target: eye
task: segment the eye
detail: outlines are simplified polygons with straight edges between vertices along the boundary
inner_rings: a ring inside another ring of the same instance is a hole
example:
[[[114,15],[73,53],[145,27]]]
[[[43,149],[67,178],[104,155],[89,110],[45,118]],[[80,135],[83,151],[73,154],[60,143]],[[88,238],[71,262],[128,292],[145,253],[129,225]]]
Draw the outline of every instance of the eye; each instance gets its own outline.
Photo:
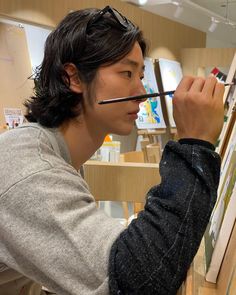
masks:
[[[130,71],[125,71],[123,72],[122,72],[126,77],[131,78],[132,76],[132,72]]]

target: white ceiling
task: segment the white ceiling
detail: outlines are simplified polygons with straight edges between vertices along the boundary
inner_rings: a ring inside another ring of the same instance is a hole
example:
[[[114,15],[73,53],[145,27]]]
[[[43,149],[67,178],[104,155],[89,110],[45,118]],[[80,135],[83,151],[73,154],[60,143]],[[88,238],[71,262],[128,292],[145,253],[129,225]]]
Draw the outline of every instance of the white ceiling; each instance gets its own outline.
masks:
[[[124,1],[136,5],[140,6],[141,9],[157,14],[192,27],[198,29],[207,33],[210,38],[221,41],[223,45],[225,42],[228,47],[236,47],[236,0],[148,0],[146,4],[141,7],[138,0],[128,0],[130,1],[122,0]],[[219,22],[214,32],[211,32],[208,30],[211,24],[211,19],[213,16]],[[182,12],[178,18],[174,17],[176,11],[178,6],[177,3],[179,3],[182,8]]]

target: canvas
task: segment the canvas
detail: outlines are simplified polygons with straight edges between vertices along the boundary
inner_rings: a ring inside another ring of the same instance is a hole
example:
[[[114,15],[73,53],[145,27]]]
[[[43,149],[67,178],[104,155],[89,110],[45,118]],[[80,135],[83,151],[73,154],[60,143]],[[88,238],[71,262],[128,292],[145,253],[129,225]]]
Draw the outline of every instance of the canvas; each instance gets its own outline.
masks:
[[[181,65],[179,62],[161,58],[158,60],[163,90],[164,91],[168,91],[175,90],[180,82],[183,76]],[[165,95],[165,100],[168,116],[170,127],[174,128],[176,127],[173,116],[173,105],[172,103],[173,95]]]
[[[224,123],[223,128],[219,137],[218,144],[217,142],[216,152],[218,152],[222,157],[223,159],[224,155],[224,151],[227,145],[227,136],[230,130],[231,124],[231,120],[232,112],[236,102],[236,88],[234,84],[233,86],[227,87],[226,86],[224,95],[225,115],[225,119]],[[236,52],[235,54],[232,63],[230,67],[229,72],[226,79],[226,83],[230,83],[235,80],[236,76]]]
[[[206,273],[206,279],[207,281],[215,283],[220,269],[230,236],[236,217],[236,123],[234,126],[225,155],[225,160],[222,164],[221,174],[219,186],[218,191],[218,197],[217,202],[214,209],[207,229],[205,235],[206,263],[207,272]]]
[[[161,105],[160,97],[155,97],[157,98],[149,98],[144,102],[140,104],[140,110],[138,114],[138,118],[136,121],[136,125],[138,129],[153,129],[166,128],[166,125],[163,117]],[[145,88],[147,93],[154,93],[159,92],[156,80],[153,61],[151,58],[145,58],[144,62],[145,66],[144,76],[143,80],[143,84]]]

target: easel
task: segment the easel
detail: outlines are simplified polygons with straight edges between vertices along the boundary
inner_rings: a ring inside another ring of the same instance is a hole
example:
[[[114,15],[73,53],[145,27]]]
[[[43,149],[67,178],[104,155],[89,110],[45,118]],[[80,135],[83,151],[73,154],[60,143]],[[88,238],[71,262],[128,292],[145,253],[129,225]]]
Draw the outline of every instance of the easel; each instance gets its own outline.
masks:
[[[235,270],[236,264],[236,224],[235,224],[224,258],[218,277],[217,284],[210,283],[205,281],[205,254],[204,243],[202,243],[196,256],[188,272],[186,280],[178,294],[179,295],[234,295],[235,291],[232,286],[234,286],[236,281],[236,274]]]
[[[178,138],[177,129],[176,127],[170,127],[170,134],[172,135],[172,139],[175,140],[179,139]]]
[[[198,252],[188,272],[186,280],[178,294],[185,295],[235,295],[236,275],[236,224],[235,222],[228,244],[218,276],[216,284],[212,283],[206,282],[205,277],[205,255],[204,238]],[[184,49],[182,52],[182,62],[184,70],[184,74],[188,74],[193,75],[200,74],[200,69],[203,74],[203,70],[205,67],[218,66],[231,66],[226,82],[231,81],[235,75],[236,56],[235,52],[235,48],[229,49],[224,48],[220,49],[214,49],[210,48],[202,49],[195,48],[197,49]],[[223,132],[218,152],[224,157],[225,151],[226,150],[233,124],[235,124],[235,110],[232,104],[230,111],[231,115],[228,119],[228,124],[225,124],[225,129]],[[228,90],[227,88],[224,97],[224,103],[228,94]],[[233,63],[231,63],[233,58]]]
[[[145,163],[155,163],[159,164],[161,157],[161,140],[157,141],[157,137],[166,133],[166,128],[161,128],[159,129],[143,129],[137,130],[137,132],[138,136],[142,136],[143,138],[144,139],[140,141],[141,149],[143,154],[143,158]],[[134,214],[136,214],[142,210],[143,210],[144,204],[142,203],[136,203],[138,202],[134,203]],[[124,204],[123,207],[125,207]]]
[[[163,134],[167,133],[166,132],[166,128],[162,128],[158,129],[144,129],[138,130],[138,135],[142,135],[144,139],[145,138],[148,138],[150,143],[155,143],[156,141],[156,136]]]
[[[143,140],[140,142],[144,157],[144,162],[155,163],[159,163],[160,161],[161,156],[162,144],[161,140],[157,141],[157,137],[166,133],[166,128],[163,128],[159,129],[142,129],[137,131],[138,135],[139,135],[143,136]]]

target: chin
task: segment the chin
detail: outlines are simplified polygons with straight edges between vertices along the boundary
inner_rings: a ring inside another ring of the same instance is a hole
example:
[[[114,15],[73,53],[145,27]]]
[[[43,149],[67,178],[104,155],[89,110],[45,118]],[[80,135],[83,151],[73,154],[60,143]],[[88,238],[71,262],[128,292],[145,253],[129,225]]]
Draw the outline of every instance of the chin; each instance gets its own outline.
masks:
[[[124,130],[125,129],[121,130],[117,130],[113,132],[114,134],[126,136],[130,134],[131,133],[133,128],[131,128]]]
[[[111,128],[114,130],[112,130],[108,133],[119,135],[128,135],[132,132],[133,128],[133,126],[127,126],[123,127],[125,126],[121,127],[119,125],[119,128]]]
[[[129,122],[126,122],[125,125],[123,121],[121,124],[116,124],[115,127],[111,128],[112,129],[113,129],[110,133],[116,134],[118,135],[125,136],[129,135],[132,131],[134,127],[134,123],[132,122],[133,123]]]

